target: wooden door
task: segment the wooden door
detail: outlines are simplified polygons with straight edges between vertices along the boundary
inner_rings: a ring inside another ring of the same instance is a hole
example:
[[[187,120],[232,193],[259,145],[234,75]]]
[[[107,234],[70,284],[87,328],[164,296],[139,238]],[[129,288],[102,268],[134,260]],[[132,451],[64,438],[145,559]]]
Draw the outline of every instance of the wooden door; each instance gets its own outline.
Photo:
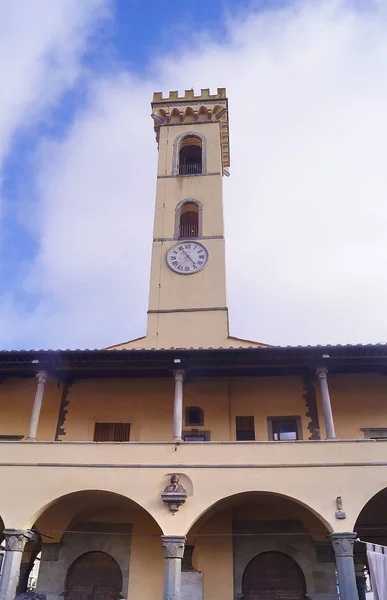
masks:
[[[242,584],[242,589],[244,600],[305,600],[306,589],[304,576],[299,566],[291,557],[279,552],[266,552],[255,557],[247,566],[243,575]]]
[[[66,581],[66,590],[65,594],[66,600],[118,600],[122,587],[122,576],[120,568],[116,561],[108,554],[101,552],[89,552],[76,559],[69,568]]]

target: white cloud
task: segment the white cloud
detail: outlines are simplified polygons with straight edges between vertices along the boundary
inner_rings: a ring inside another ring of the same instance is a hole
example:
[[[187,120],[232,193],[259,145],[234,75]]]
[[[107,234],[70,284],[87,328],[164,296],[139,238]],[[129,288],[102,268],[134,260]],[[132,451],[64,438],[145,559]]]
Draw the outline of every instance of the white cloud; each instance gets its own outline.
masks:
[[[1,93],[0,100],[0,159],[6,155],[15,133],[20,127],[31,126],[41,116],[42,112],[57,101],[63,91],[72,86],[79,75],[81,66],[79,58],[85,48],[88,36],[96,22],[107,15],[108,2],[104,0],[85,0],[80,3],[76,0],[36,0],[32,3],[21,0],[13,0],[0,2],[0,52],[2,59],[0,66]]]
[[[90,102],[80,113],[61,142],[45,141],[36,161],[38,198],[39,252],[25,283],[27,289],[42,295],[42,300],[30,314],[18,312],[10,298],[3,304],[0,316],[3,345],[10,347],[35,340],[37,346],[104,346],[135,337],[144,333],[155,182],[156,152],[149,112],[152,90],[226,86],[230,102],[232,178],[225,181],[225,204],[229,305],[233,334],[270,343],[286,344],[368,342],[387,340],[386,296],[387,219],[385,149],[387,134],[387,81],[387,14],[382,2],[362,11],[347,2],[306,2],[287,9],[262,14],[251,12],[228,22],[228,34],[222,44],[210,40],[207,34],[167,57],[153,67],[157,77],[141,81],[121,72],[105,78],[96,77],[90,92]]]

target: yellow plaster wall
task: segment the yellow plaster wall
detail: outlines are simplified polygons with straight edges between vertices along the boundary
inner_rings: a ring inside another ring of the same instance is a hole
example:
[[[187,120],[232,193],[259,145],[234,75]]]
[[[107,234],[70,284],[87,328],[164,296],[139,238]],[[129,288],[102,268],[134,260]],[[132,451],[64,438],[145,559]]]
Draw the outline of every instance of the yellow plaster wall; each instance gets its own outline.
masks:
[[[202,214],[203,236],[223,235],[222,179],[220,174],[211,176],[166,178],[157,180],[155,215],[153,238],[164,238],[173,237],[175,233],[175,209],[177,204],[182,200],[188,198],[192,198],[200,201],[203,206]]]
[[[0,435],[19,435],[26,436],[28,432],[30,418],[36,390],[37,382],[36,378],[6,378],[1,382],[0,389]],[[49,379],[45,386],[44,401],[42,407],[37,435],[37,440],[54,440],[57,423],[58,414],[62,390],[61,385],[58,389],[55,380]]]
[[[174,383],[171,372],[171,379],[151,380],[134,379],[130,380],[76,380],[69,391],[67,413],[63,441],[92,441],[95,422],[131,422],[131,441],[169,441],[172,437]],[[285,377],[214,379],[188,380],[184,387],[184,406],[200,406],[205,412],[204,429],[211,431],[211,440],[216,441],[236,440],[235,421],[236,416],[254,416],[256,440],[268,440],[267,416],[301,416],[304,440],[308,440],[310,434],[307,428],[310,421],[303,397],[303,383],[300,377]],[[364,439],[363,427],[387,427],[387,410],[386,405],[387,379],[379,374],[354,374],[349,376],[332,375],[328,377],[333,412],[337,436],[342,439]],[[28,428],[36,387],[36,379],[9,378],[4,380],[0,387],[0,435],[27,435]],[[38,440],[54,440],[62,390],[52,379],[46,384],[38,433]],[[324,421],[318,384],[316,388],[321,436],[325,437]],[[183,423],[185,429],[201,427],[187,426]]]
[[[360,428],[370,428],[387,427],[387,378],[379,374],[363,374],[337,375],[328,373],[328,382],[336,434],[340,439],[364,439],[364,433]],[[318,399],[321,434],[322,439],[326,436],[318,383],[316,386]]]
[[[207,141],[207,173],[212,173],[219,172],[221,168],[220,135],[220,127],[219,122],[213,122],[209,123],[204,123],[186,124],[182,123],[177,126],[175,125],[170,127],[166,126],[160,128],[159,149],[158,171],[157,172],[158,176],[170,175],[172,170],[172,162],[175,138],[183,134],[190,132],[203,135]]]
[[[67,418],[64,427],[67,434],[61,438],[65,441],[88,440],[93,440],[95,422],[127,422],[131,424],[130,441],[166,441],[172,438],[172,425],[174,384],[172,376],[170,380],[105,380],[97,381],[93,380],[77,381],[73,384],[68,397],[69,402]]]
[[[78,381],[73,384],[68,397],[69,403],[65,426],[66,434],[62,439],[66,441],[93,440],[95,422],[131,422],[131,434],[130,441],[169,441],[172,437],[174,383],[171,375],[171,380],[140,380]],[[306,410],[302,396],[302,382],[300,378],[277,378],[272,379],[248,378],[232,379],[204,379],[193,381],[188,380],[184,386],[184,408],[188,406],[198,406],[203,409],[205,418],[203,427],[187,425],[183,416],[183,429],[202,429],[211,431],[211,441],[227,441],[236,439],[235,420],[237,416],[255,416],[256,440],[268,440],[267,416],[285,416],[300,415],[302,420],[304,439],[308,439],[309,433],[307,427],[309,420],[305,415]]]
[[[306,415],[305,402],[302,397],[303,385],[301,378],[297,377],[275,377],[271,378],[243,378],[230,380],[231,392],[231,407],[232,439],[236,439],[235,424],[235,416],[255,416],[255,440],[268,440],[267,417],[284,416],[301,416],[303,432],[303,439],[308,439],[310,434],[307,428],[310,419]]]
[[[232,530],[232,517],[231,510],[224,511],[215,516],[205,523],[196,536],[194,542],[193,565],[198,571],[203,572],[203,590],[204,600],[232,600],[234,596],[233,589],[233,559]]]
[[[60,541],[62,534],[60,530],[71,528],[78,522],[117,523],[128,523],[133,524],[131,549],[129,563],[129,580],[128,597],[143,600],[151,598],[162,600],[163,580],[163,556],[160,536],[161,532],[157,525],[144,510],[127,501],[127,506],[123,506],[125,499],[107,496],[105,509],[93,510],[93,501],[98,501],[98,493],[90,492],[86,503],[79,500],[78,496],[70,496],[64,499],[60,500],[58,504],[41,516],[36,527],[55,541]],[[118,505],[109,508],[109,504],[118,500]]]
[[[152,256],[152,264],[154,265],[155,275],[151,280],[149,310],[163,310],[197,308],[226,308],[225,275],[224,250],[224,239],[219,239],[203,240],[209,254],[209,260],[207,266],[199,272],[189,275],[184,275],[173,272],[167,265],[166,258],[169,249],[175,245],[177,241],[161,242],[154,242]],[[184,313],[184,318],[186,325],[183,329],[185,336],[189,336],[189,321],[191,317],[191,313]],[[224,339],[228,333],[226,328],[223,334]],[[190,347],[189,342],[182,347]],[[177,321],[173,328],[179,327]],[[207,324],[212,327],[212,321]],[[210,313],[212,320],[214,313]]]

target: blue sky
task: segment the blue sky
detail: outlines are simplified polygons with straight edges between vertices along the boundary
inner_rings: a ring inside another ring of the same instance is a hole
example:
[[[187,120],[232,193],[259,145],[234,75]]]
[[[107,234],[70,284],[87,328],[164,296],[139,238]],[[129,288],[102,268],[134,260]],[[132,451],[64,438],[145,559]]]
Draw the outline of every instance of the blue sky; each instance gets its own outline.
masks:
[[[221,39],[226,32],[224,19],[236,14],[242,14],[249,6],[259,10],[271,4],[265,1],[252,3],[245,0],[238,0],[237,7],[234,2],[225,0],[199,1],[192,3],[181,3],[180,8],[160,9],[160,3],[153,0],[118,0],[109,5],[109,13],[98,23],[89,39],[81,61],[92,72],[101,73],[124,68],[141,78],[152,68],[152,56],[172,53],[184,45],[185,36],[210,31],[214,39]],[[33,190],[27,188],[33,177],[33,166],[30,161],[42,136],[58,138],[63,136],[87,96],[87,87],[78,83],[65,91],[56,104],[49,107],[46,113],[29,127],[21,127],[14,131],[9,152],[4,162],[2,192],[4,200],[3,209],[3,259],[1,263],[0,284],[2,290],[14,294],[14,304],[30,311],[38,300],[33,293],[25,293],[22,283],[24,275],[23,263],[30,261],[37,248],[37,242],[25,226],[25,215],[20,214],[20,198],[29,205],[34,199],[28,197]]]
[[[387,341],[385,262],[387,222],[385,156],[387,90],[384,76],[387,66],[386,6],[380,1],[366,3],[335,0],[280,2],[260,1],[202,0],[163,8],[153,0],[83,0],[80,10],[77,0],[36,0],[33,7],[18,1],[0,3],[0,52],[9,59],[0,66],[0,76],[6,84],[0,99],[0,345],[4,348],[39,347],[103,347],[142,335],[145,329],[157,151],[149,115],[153,90],[227,87],[230,101],[232,176],[224,185],[227,252],[228,294],[233,335],[275,344],[368,342]],[[144,256],[141,266],[133,257]]]

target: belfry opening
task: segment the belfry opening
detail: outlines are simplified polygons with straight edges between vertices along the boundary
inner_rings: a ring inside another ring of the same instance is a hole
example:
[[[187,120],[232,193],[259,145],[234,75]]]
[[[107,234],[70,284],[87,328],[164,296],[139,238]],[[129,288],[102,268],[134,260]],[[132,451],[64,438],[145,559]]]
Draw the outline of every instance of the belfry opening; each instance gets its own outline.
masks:
[[[188,238],[194,238],[198,237],[199,233],[199,210],[197,204],[187,201],[189,202],[184,203],[179,212],[179,239]]]
[[[178,170],[180,175],[200,175],[203,169],[202,158],[202,142],[200,138],[196,136],[188,136],[183,138],[179,145],[179,163]]]

